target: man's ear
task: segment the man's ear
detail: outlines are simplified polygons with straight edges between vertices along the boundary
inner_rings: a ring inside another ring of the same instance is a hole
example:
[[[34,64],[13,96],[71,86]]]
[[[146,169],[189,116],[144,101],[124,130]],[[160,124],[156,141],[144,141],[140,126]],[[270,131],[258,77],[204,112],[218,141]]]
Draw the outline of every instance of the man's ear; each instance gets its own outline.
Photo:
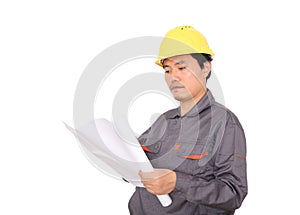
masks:
[[[207,61],[203,63],[204,69],[203,67],[204,75],[205,78],[208,77],[211,71],[211,62]]]

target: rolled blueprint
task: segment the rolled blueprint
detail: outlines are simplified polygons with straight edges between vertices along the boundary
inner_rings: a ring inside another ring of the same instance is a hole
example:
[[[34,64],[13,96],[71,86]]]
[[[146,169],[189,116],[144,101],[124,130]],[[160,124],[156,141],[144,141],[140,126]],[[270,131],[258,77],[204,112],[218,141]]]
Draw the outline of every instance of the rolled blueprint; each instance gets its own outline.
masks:
[[[123,138],[119,135],[111,122],[105,119],[97,119],[85,126],[76,130],[67,125],[66,126],[78,139],[84,153],[90,162],[100,170],[105,172],[112,176],[121,177],[136,186],[143,187],[140,179],[139,172],[150,172],[154,170],[150,162],[136,138],[131,138],[130,141]],[[168,207],[172,202],[170,196],[166,194],[167,195],[156,195],[163,207]]]

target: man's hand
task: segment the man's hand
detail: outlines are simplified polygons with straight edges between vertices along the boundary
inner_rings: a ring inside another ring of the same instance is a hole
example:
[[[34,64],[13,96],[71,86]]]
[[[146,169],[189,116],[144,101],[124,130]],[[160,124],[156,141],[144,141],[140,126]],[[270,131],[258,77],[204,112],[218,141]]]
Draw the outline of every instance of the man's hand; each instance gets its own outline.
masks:
[[[148,192],[149,192],[156,195],[160,195],[167,194],[173,191],[175,187],[176,183],[176,174],[174,171],[167,169],[154,169],[154,171],[152,172],[140,172],[139,174],[141,178],[141,180]]]

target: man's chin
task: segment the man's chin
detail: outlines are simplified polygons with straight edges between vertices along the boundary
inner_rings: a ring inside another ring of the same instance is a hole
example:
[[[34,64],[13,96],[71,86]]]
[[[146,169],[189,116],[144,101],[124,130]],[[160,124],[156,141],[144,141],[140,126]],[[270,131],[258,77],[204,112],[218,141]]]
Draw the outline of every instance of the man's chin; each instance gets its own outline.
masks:
[[[174,99],[180,102],[182,102],[186,100],[186,98],[182,96],[178,95],[173,95]]]

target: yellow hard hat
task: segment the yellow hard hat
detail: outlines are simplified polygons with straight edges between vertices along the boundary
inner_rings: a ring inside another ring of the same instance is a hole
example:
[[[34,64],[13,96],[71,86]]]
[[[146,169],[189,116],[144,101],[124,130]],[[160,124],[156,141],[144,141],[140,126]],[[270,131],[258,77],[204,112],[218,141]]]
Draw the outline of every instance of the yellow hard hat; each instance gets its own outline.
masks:
[[[157,65],[162,66],[162,60],[174,56],[188,54],[197,53],[208,54],[214,56],[213,52],[210,48],[205,37],[198,31],[194,27],[190,26],[179,26],[174,28],[167,32],[164,38],[161,43],[159,53],[156,61],[155,62]]]

